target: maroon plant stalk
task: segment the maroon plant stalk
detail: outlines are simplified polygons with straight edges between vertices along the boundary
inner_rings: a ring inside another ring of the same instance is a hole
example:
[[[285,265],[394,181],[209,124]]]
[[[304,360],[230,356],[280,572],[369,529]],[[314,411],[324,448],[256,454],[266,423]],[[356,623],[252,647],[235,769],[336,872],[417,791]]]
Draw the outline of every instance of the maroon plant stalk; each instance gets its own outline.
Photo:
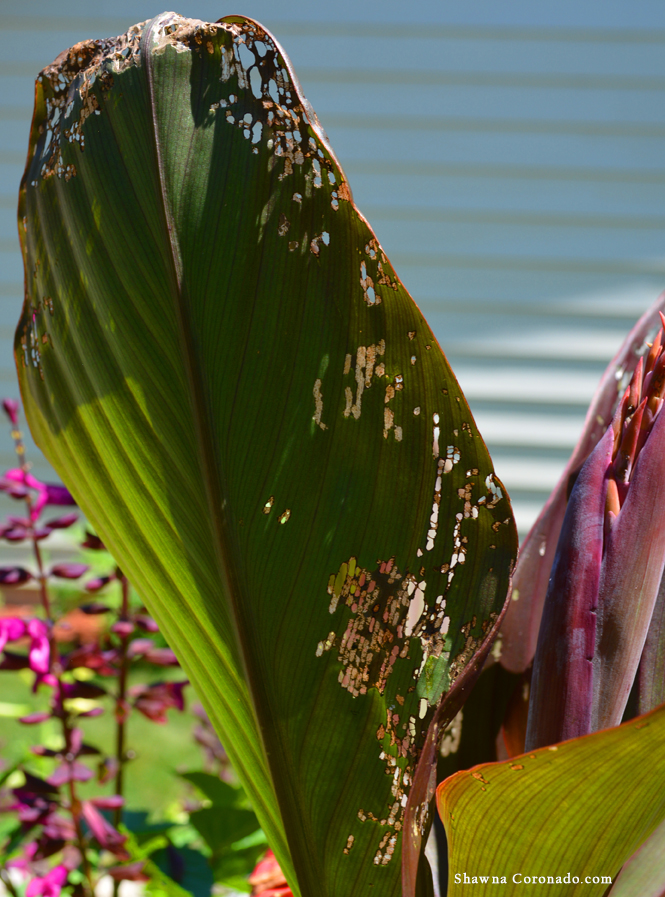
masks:
[[[499,662],[511,672],[523,672],[530,664],[535,652],[546,593],[571,485],[586,460],[611,422],[619,396],[618,385],[622,374],[633,374],[639,359],[638,353],[649,333],[659,322],[659,313],[665,310],[665,293],[663,293],[638,321],[605,371],[587,413],[582,434],[563,473],[521,547],[513,580],[512,600],[501,628],[502,652]]]
[[[119,633],[120,646],[119,659],[120,666],[116,710],[116,755],[117,769],[115,781],[115,794],[124,797],[124,778],[126,723],[128,709],[127,704],[127,678],[129,666],[129,661],[127,649],[130,633]],[[120,621],[129,621],[129,583],[123,573],[119,575],[122,592],[122,600]],[[116,828],[122,823],[122,804],[114,811],[114,824]],[[120,882],[114,882],[114,893],[116,893]]]
[[[630,385],[616,411],[613,423],[584,465],[571,494],[563,524],[546,599],[533,670],[527,737],[527,750],[619,724],[638,668],[656,602],[665,564],[665,414],[661,413],[665,388],[665,354],[661,344],[665,327],[665,318],[661,315],[663,324],[645,360],[639,361]]]

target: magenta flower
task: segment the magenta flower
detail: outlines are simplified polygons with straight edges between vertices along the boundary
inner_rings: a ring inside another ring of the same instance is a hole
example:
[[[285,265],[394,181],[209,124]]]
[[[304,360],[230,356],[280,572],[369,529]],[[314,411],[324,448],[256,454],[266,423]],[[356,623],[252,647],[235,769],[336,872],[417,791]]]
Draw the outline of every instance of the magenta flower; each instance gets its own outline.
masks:
[[[29,650],[29,664],[31,669],[38,674],[46,674],[49,672],[50,656],[49,632],[47,624],[43,621],[38,619],[33,619],[28,622],[27,627],[28,633],[31,637],[31,642]]]
[[[33,523],[37,520],[45,505],[74,505],[75,501],[66,487],[56,484],[44,484],[31,474],[20,468],[16,468],[6,471],[0,487],[6,491],[13,497],[19,499],[24,499],[30,496],[31,491],[36,493],[32,503],[30,516]]]
[[[68,871],[66,867],[62,865],[55,865],[46,876],[40,878],[36,876],[28,885],[26,891],[26,897],[59,897],[62,887],[66,880],[68,875]]]
[[[0,651],[4,650],[6,644],[21,639],[25,635],[27,630],[25,621],[17,617],[4,617],[0,619]]]
[[[30,494],[30,490],[34,491],[36,495],[31,508],[30,515],[33,523],[37,520],[42,509],[47,504],[47,488],[45,484],[38,480],[31,474],[20,468],[16,468],[5,471],[4,478],[5,482],[4,487],[12,497],[19,498],[27,498]]]
[[[641,359],[611,425],[582,468],[570,496],[553,565],[540,629],[532,679],[527,749],[553,743],[620,723],[644,646],[665,565],[665,414],[661,413],[665,388],[665,353],[660,330],[644,363]]]

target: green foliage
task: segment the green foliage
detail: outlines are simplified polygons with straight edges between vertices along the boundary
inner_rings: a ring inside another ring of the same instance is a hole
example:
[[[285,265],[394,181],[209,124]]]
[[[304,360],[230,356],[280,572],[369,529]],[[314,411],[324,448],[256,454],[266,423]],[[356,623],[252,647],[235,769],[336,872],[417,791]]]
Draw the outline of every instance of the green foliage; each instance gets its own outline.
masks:
[[[427,829],[433,742],[478,670],[501,616],[517,545],[510,505],[454,377],[434,337],[353,202],[347,181],[280,47],[256,22],[235,17],[213,26],[164,14],[123,36],[72,50],[38,78],[29,158],[20,198],[21,236],[28,278],[15,347],[22,392],[33,435],[155,616],[206,706],[296,895],[400,894],[400,857],[404,830],[412,860]],[[231,843],[222,817],[203,809],[196,821],[209,846]]]
[[[478,895],[498,893],[498,886],[491,886],[491,874],[506,875],[507,883],[501,886],[501,894],[522,894],[524,882],[512,880],[513,874],[547,876],[578,876],[579,882],[566,884],[566,895],[604,895],[608,883],[593,882],[594,877],[610,876],[613,881],[622,865],[665,818],[665,765],[653,759],[662,748],[665,731],[665,705],[647,715],[610,729],[530,752],[499,763],[479,765],[469,771],[458,772],[440,785],[437,794],[438,807],[448,833],[451,880],[447,897],[466,893],[464,882],[455,882],[454,874],[464,871],[490,875],[490,884],[473,888]]]

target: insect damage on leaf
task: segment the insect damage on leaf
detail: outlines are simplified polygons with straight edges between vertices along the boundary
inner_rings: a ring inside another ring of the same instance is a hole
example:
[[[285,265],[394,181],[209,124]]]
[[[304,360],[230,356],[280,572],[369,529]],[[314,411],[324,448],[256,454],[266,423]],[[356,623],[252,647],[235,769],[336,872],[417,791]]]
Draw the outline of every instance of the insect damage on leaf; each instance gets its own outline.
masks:
[[[450,532],[451,553],[442,564],[439,555],[433,568],[420,567],[418,574],[399,570],[394,557],[379,561],[373,570],[361,566],[353,556],[328,578],[329,614],[343,614],[336,630],[331,630],[315,649],[317,658],[327,654],[339,663],[338,682],[354,699],[363,698],[373,688],[386,700],[385,714],[375,734],[381,746],[379,758],[391,780],[391,800],[388,812],[381,815],[362,809],[357,816],[361,822],[372,821],[386,828],[379,840],[374,859],[375,864],[387,865],[396,849],[417,761],[423,748],[432,709],[466,667],[498,616],[493,610],[482,621],[475,614],[458,629],[463,641],[451,658],[453,641],[447,604],[457,568],[464,565],[470,547],[468,529],[483,514],[491,514],[503,495],[492,473],[481,481],[478,467],[466,469],[464,484],[455,490],[459,510],[449,519],[441,520],[439,514],[444,481],[462,457],[459,448],[448,446],[444,457],[437,457],[432,504],[424,546],[415,553],[420,558],[435,551],[442,523]],[[449,753],[458,749],[461,718],[444,733],[445,750]],[[494,594],[497,579],[490,567],[481,584],[480,593]],[[422,835],[428,824],[428,805],[418,809],[414,823]],[[444,586],[428,600],[428,580]],[[437,456],[439,414],[433,415]]]

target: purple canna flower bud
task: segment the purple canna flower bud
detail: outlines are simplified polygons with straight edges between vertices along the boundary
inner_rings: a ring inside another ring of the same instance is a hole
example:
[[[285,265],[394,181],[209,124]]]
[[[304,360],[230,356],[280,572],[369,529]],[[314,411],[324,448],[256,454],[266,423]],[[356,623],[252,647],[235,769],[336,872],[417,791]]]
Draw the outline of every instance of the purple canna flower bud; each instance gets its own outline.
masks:
[[[5,398],[2,403],[2,406],[5,413],[14,427],[18,426],[18,420],[19,404],[16,400]]]
[[[532,677],[527,750],[620,723],[646,638],[665,563],[665,415],[661,414],[665,389],[665,354],[661,329],[645,359],[640,361],[609,428],[583,466],[570,497],[551,573]]]

